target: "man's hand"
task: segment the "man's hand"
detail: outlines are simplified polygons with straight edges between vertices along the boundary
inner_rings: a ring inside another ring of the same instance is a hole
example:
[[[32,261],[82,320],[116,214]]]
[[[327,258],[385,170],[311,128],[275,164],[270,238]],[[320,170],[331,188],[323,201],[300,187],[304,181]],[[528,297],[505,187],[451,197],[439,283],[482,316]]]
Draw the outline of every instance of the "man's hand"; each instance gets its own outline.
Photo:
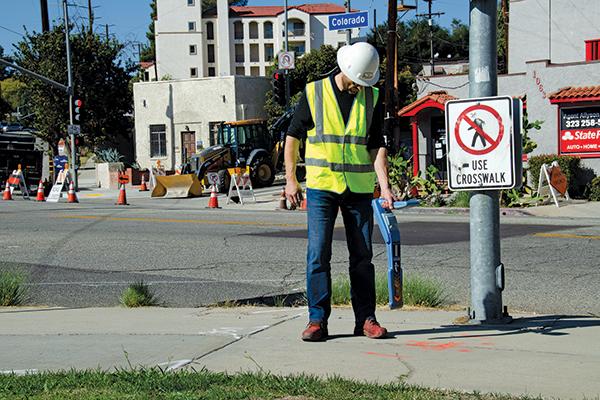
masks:
[[[393,194],[391,190],[388,188],[381,190],[380,198],[381,198],[385,201],[382,206],[389,209],[394,209],[393,204],[396,199]]]
[[[293,178],[288,178],[286,184],[285,190],[286,200],[290,203],[291,207],[300,207],[303,197],[302,190],[301,186],[295,177]]]

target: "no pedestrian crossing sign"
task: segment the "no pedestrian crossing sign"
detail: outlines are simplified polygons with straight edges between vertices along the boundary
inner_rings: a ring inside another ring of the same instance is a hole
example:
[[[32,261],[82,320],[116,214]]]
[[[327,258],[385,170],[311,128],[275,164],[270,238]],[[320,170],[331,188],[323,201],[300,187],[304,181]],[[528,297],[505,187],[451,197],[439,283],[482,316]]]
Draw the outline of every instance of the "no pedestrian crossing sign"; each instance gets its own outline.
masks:
[[[486,98],[458,100],[446,102],[446,127],[448,175],[448,185],[451,190],[495,190],[516,188],[522,184],[521,138],[521,118],[522,102],[507,96]]]
[[[368,19],[368,11],[363,11],[359,12],[349,13],[330,15],[328,19],[329,23],[329,30],[332,31],[349,29],[356,28],[368,27],[369,24]]]

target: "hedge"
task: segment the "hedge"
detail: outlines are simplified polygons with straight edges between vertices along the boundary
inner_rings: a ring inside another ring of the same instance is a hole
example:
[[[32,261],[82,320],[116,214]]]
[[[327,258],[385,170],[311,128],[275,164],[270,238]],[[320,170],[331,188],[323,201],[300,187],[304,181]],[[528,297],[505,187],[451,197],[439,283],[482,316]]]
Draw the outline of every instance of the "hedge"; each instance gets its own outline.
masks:
[[[585,194],[588,199],[592,201],[600,201],[600,176],[596,177],[590,182],[586,188],[586,192]]]
[[[578,188],[578,184],[576,181],[577,174],[581,172],[581,159],[577,157],[567,156],[561,156],[554,154],[543,154],[541,155],[533,156],[529,158],[528,166],[529,172],[531,175],[531,183],[534,190],[538,189],[540,169],[543,163],[549,165],[554,161],[557,161],[561,170],[566,176],[569,185],[568,192],[577,192]]]

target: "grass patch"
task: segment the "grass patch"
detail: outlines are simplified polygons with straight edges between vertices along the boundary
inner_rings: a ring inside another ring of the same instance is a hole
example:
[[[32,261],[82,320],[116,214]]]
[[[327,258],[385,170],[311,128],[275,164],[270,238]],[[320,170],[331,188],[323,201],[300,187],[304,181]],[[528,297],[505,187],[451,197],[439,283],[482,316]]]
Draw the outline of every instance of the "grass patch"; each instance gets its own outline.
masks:
[[[129,286],[123,293],[120,298],[120,303],[127,307],[134,307],[155,306],[159,304],[155,296],[151,291],[148,285],[141,281],[129,285]]]
[[[26,301],[27,289],[23,286],[27,278],[25,273],[20,272],[5,271],[0,273],[0,306],[18,306],[23,304]]]
[[[447,297],[441,284],[433,280],[415,275],[404,276],[403,285],[403,296],[405,305],[428,307],[439,307],[445,304]],[[350,294],[350,282],[348,276],[338,276],[332,282],[332,305],[348,305],[351,303]],[[387,281],[387,273],[377,273],[375,277],[376,291],[376,303],[379,305],[388,305],[389,299]]]
[[[448,206],[450,207],[465,208],[469,208],[470,206],[470,200],[471,192],[465,191],[460,191],[455,194],[453,198],[449,201]]]
[[[325,379],[304,375],[282,377],[264,373],[242,373],[233,375],[204,371],[194,372],[182,371],[167,373],[157,369],[109,372],[93,371],[76,371],[38,374],[22,376],[0,375],[0,399],[41,399],[48,400],[83,399],[208,399],[215,400],[256,399],[274,399],[291,398],[339,400],[358,399],[422,400],[443,399],[476,400],[507,400],[528,398],[494,394],[467,393],[430,389],[399,383],[379,385],[348,380],[337,377]]]

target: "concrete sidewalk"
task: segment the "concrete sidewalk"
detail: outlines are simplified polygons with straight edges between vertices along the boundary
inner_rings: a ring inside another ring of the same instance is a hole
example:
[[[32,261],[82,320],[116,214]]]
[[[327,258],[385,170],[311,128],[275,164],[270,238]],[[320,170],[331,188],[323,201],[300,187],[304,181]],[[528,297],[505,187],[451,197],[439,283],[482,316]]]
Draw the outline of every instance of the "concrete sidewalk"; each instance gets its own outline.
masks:
[[[378,310],[378,318],[391,332],[391,339],[379,340],[350,336],[353,329],[353,314],[349,308],[334,308],[329,327],[332,338],[325,343],[304,343],[298,338],[307,320],[305,308],[240,308],[167,309],[163,308],[128,309],[120,308],[62,309],[0,308],[0,371],[33,371],[96,368],[110,370],[115,367],[156,366],[171,370],[190,368],[232,372],[261,370],[284,375],[304,372],[324,377],[338,375],[346,378],[383,383],[400,381],[435,388],[504,393],[560,398],[592,399],[600,397],[600,318],[589,316],[538,316],[516,315],[513,323],[505,326],[483,327],[452,324],[465,312],[430,311]]]

